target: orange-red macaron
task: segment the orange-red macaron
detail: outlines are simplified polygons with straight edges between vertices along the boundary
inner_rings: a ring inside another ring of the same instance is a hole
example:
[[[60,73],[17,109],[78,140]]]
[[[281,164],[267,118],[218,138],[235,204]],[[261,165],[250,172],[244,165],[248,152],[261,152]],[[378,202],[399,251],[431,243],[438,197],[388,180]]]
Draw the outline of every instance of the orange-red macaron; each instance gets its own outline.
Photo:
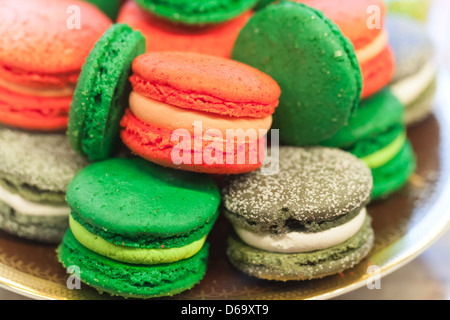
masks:
[[[265,144],[265,135],[272,125],[272,115],[277,106],[281,91],[277,83],[269,76],[254,68],[239,62],[224,58],[194,53],[178,52],[154,52],[141,55],[135,59],[132,66],[133,74],[130,78],[133,89],[129,101],[129,106],[121,122],[121,139],[135,153],[146,159],[164,166],[190,171],[220,174],[235,174],[255,170],[262,165],[263,158],[260,153]]]
[[[117,20],[120,23],[125,23],[134,29],[140,31],[146,39],[147,47],[147,52],[164,51],[180,51],[193,52],[229,58],[235,41],[239,33],[253,13],[251,10],[245,12],[238,17],[224,23],[205,26],[188,26],[173,23],[157,17],[139,7],[133,0],[128,0],[121,8]]]
[[[76,0],[2,0],[0,4],[0,78],[0,123],[25,129],[48,131],[59,130],[66,128],[71,99],[80,71],[85,59],[95,43],[111,24],[111,20],[92,4]]]
[[[384,19],[386,12],[385,3],[381,0],[292,0],[290,1],[300,2],[312,7],[320,10],[338,26],[343,34],[351,41],[354,47],[356,55],[360,64],[363,80],[363,87],[361,95],[362,99],[366,98],[381,90],[385,86],[389,83],[393,76],[395,67],[395,62],[393,54],[388,42],[387,32],[384,25]]]

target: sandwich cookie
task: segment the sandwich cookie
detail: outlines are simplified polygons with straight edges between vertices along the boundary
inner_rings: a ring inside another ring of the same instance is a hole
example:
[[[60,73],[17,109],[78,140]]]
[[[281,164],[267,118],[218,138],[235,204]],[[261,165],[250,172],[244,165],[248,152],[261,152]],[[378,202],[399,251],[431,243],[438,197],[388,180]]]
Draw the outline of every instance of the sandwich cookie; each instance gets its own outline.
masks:
[[[352,153],[368,165],[372,170],[374,185],[372,195],[373,200],[385,197],[400,189],[407,183],[409,178],[416,168],[415,156],[411,145],[406,135],[406,131],[403,121],[404,107],[387,87],[373,96],[363,101],[360,106],[352,115],[349,120],[349,124],[340,130],[335,136],[321,143],[322,145],[342,148]]]
[[[101,10],[113,21],[115,21],[117,17],[120,8],[122,4],[123,0],[84,0],[91,3],[98,7]]]
[[[119,123],[124,111],[131,87],[128,80],[133,59],[140,54],[145,52],[145,39],[138,31],[134,31],[128,26],[124,24],[113,24],[98,41],[89,54],[83,66],[74,94],[69,117],[67,134],[72,147],[81,155],[92,161],[104,160],[111,156],[117,148],[119,140]]]
[[[127,1],[121,8],[117,22],[127,24],[135,30],[139,31],[143,34],[147,41],[147,52],[164,51],[171,51],[192,52],[230,58],[232,49],[235,41],[241,29],[252,15],[252,11],[247,11],[232,20],[218,24],[200,27],[196,26],[192,27],[172,23],[163,19],[158,18],[142,9],[133,1]]]
[[[175,1],[169,0],[135,0],[138,5],[143,9],[161,18],[177,24],[200,26],[210,24],[217,24],[229,21],[239,16],[243,13],[253,8],[259,0],[222,0],[218,1],[206,0],[179,0]]]
[[[9,126],[32,130],[47,131],[64,130],[67,126],[68,114],[75,86],[83,63],[94,44],[111,24],[111,20],[96,7],[86,2],[73,0],[26,0],[20,1],[6,0],[0,2],[0,32],[2,36],[0,43],[0,122]],[[68,11],[71,7],[74,11]]]
[[[279,172],[274,175],[263,175],[260,170],[228,178],[222,191],[225,214],[234,227],[234,231],[228,240],[227,254],[232,264],[245,273],[258,278],[279,281],[316,279],[335,274],[352,267],[365,258],[373,246],[374,234],[371,225],[371,218],[364,207],[369,202],[372,188],[372,176],[369,168],[354,156],[339,149],[319,147],[301,148],[284,146],[279,148]]]
[[[394,73],[395,66],[393,53],[389,45],[388,34],[384,24],[386,9],[383,0],[340,0],[336,1],[320,0],[294,0],[320,10],[337,25],[342,32],[352,43],[361,68],[363,80],[363,86],[360,98],[364,99],[372,95],[380,90],[389,83]]]
[[[80,269],[80,280],[99,291],[124,297],[147,298],[174,295],[191,288],[202,279],[205,274],[209,247],[206,238],[217,218],[220,201],[220,192],[212,179],[207,176],[170,169],[165,169],[139,158],[127,159],[114,158],[92,164],[79,172],[70,183],[67,190],[67,202],[71,209],[70,227],[57,250],[59,261],[66,267],[76,264]]]
[[[390,84],[390,88],[392,92],[402,103],[405,107],[404,121],[406,125],[411,125],[425,119],[432,111],[434,97],[437,89],[437,67],[434,57],[434,48],[430,38],[424,25],[415,19],[401,15],[388,14],[386,21],[386,26],[389,33],[391,46],[394,52],[396,63],[396,70],[393,78]]]
[[[319,11],[299,3],[283,2],[279,4],[272,4],[256,12],[242,30],[235,43],[232,54],[232,59],[248,64],[271,76],[281,87],[280,105],[274,115],[273,129],[280,129],[280,141],[285,144],[300,146],[314,145],[323,140],[330,137],[346,124],[351,111],[358,106],[361,93],[362,81],[359,65],[351,43],[345,38],[336,25]]]
[[[180,52],[155,52],[141,55],[135,59],[132,66],[133,74],[130,78],[133,89],[129,99],[129,106],[121,122],[121,137],[123,142],[134,153],[150,161],[166,167],[170,167],[183,170],[219,174],[235,174],[255,170],[262,165],[266,133],[271,127],[273,113],[278,104],[280,88],[272,78],[256,69],[242,63],[228,59],[201,54]]]
[[[59,243],[68,227],[68,218],[70,210],[65,201],[66,188],[75,174],[87,164],[84,159],[77,155],[70,147],[66,135],[57,133],[33,133],[0,127],[0,229],[23,238],[51,243]]]

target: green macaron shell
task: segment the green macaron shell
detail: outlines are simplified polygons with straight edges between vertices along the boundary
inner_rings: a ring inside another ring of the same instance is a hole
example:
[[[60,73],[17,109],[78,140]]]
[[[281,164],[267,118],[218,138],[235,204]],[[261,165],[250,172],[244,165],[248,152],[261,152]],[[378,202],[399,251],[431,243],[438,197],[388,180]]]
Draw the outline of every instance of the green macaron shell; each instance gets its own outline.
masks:
[[[411,145],[409,141],[406,141],[402,149],[393,159],[383,166],[372,170],[372,172],[374,183],[374,187],[372,193],[372,199],[375,200],[388,196],[403,187],[416,168],[416,159]]]
[[[68,221],[67,216],[36,216],[24,214],[15,210],[0,200],[0,229],[23,238],[42,242],[55,244],[60,242],[68,228]]]
[[[174,295],[191,288],[202,279],[206,271],[208,251],[209,245],[206,243],[200,251],[190,258],[169,264],[151,265],[134,265],[115,261],[100,255],[82,246],[75,238],[69,229],[61,244],[57,249],[57,255],[59,260],[66,268],[74,265],[79,267],[81,281],[101,292],[105,292],[110,294],[124,297],[141,298],[149,298]]]
[[[83,66],[74,94],[69,115],[68,134],[72,147],[80,154],[92,161],[97,161],[109,158],[117,146],[119,131],[119,123],[127,105],[127,101],[131,86],[128,80],[131,64],[135,57],[145,52],[145,39],[140,32],[134,31],[128,26],[124,24],[114,24],[105,33],[94,46]]]
[[[153,14],[176,23],[191,25],[216,24],[228,21],[238,16],[245,11],[250,9],[256,4],[258,0],[180,0],[176,1],[170,0],[136,0],[136,2],[141,8],[150,12]]]
[[[304,226],[314,222],[318,224],[328,221],[332,221],[344,215],[357,213],[369,202],[372,189],[372,177],[370,169],[359,159],[347,152],[334,148],[316,147],[304,148],[281,146],[279,150],[279,169],[277,173],[270,175],[266,175],[260,170],[227,178],[222,192],[223,204],[225,209],[234,215],[232,221],[242,220],[241,226],[251,231],[270,231],[276,233],[284,233],[289,231],[295,226]]]
[[[114,21],[116,20],[121,4],[121,0],[84,0],[91,3],[95,5],[109,17]]]
[[[279,104],[273,116],[273,129],[280,129],[280,141],[285,144],[300,146],[314,145],[330,137],[346,124],[352,110],[358,106],[362,87],[361,71],[352,44],[345,38],[336,25],[319,11],[299,3],[283,2],[270,5],[256,12],[241,31],[235,43],[232,54],[232,59],[248,64],[270,75],[279,85],[282,91]]]
[[[368,215],[363,226],[353,237],[342,243],[326,249],[309,252],[299,253],[278,253],[266,251],[247,245],[235,235],[230,236],[228,240],[227,254],[232,264],[245,273],[252,276],[269,280],[287,281],[292,280],[306,280],[320,278],[341,272],[354,266],[360,262],[369,253],[373,246],[374,240],[374,233],[371,227],[371,219]]]
[[[217,186],[211,178],[205,175],[164,168],[139,158],[125,159],[115,158],[92,164],[79,172],[70,183],[67,190],[67,201],[72,211],[72,217],[91,233],[95,234],[112,243],[131,247],[158,248],[162,245],[166,248],[181,247],[200,239],[209,233],[218,215],[218,209],[220,202],[220,193]]]
[[[73,151],[69,143],[65,134],[57,133],[41,133],[22,131],[0,127],[0,186],[11,192],[19,195],[24,199],[35,202],[44,203],[65,204],[65,194],[67,186],[75,174],[81,169],[87,165],[87,162]]]

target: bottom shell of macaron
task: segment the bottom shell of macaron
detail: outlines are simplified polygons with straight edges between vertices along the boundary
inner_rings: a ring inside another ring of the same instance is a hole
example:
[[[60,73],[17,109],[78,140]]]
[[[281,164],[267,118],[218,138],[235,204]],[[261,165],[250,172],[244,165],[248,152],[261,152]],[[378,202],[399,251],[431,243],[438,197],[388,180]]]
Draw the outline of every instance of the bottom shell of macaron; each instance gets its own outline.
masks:
[[[241,271],[247,274],[261,279],[282,281],[301,280],[309,280],[321,278],[342,272],[353,267],[368,255],[373,246],[374,240],[374,232],[371,226],[371,218],[368,216],[359,231],[352,237],[341,244],[325,249],[310,252],[296,253],[279,253],[266,251],[250,246],[242,241],[236,234],[231,235],[228,240],[227,254],[232,264]]]
[[[172,296],[190,289],[202,279],[206,271],[207,259],[209,250],[209,246],[206,242],[200,251],[190,258],[166,264],[150,265],[137,265],[116,261],[96,253],[88,249],[79,243],[69,229],[64,237],[63,241],[57,249],[58,260],[65,267],[76,266],[80,269],[79,280],[91,287],[95,288],[100,293],[108,293],[113,296],[119,296],[127,298],[138,298],[145,299],[166,296]]]

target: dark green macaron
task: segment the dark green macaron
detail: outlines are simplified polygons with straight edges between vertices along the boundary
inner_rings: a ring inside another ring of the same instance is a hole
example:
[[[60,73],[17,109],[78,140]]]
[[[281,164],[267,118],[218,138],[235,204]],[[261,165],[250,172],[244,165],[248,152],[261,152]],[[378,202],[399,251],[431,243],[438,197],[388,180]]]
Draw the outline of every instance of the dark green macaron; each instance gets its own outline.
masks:
[[[74,152],[69,143],[65,134],[59,133],[46,133],[28,132],[0,127],[0,228],[18,236],[29,239],[53,243],[59,243],[68,227],[68,221],[69,209],[65,201],[66,190],[69,183],[75,174],[87,164],[85,160]]]
[[[233,48],[232,58],[250,65],[266,73],[276,80],[282,91],[279,105],[273,116],[274,120],[273,129],[280,129],[280,141],[285,144],[300,146],[314,145],[323,140],[330,137],[346,124],[351,111],[359,104],[362,85],[361,71],[352,45],[343,35],[335,24],[319,11],[299,3],[283,2],[279,4],[271,4],[255,13],[240,33]]]
[[[372,200],[385,197],[398,190],[406,183],[415,169],[415,157],[411,145],[406,136],[406,129],[403,123],[404,107],[387,87],[373,96],[361,102],[357,110],[351,115],[348,125],[344,127],[331,138],[321,143],[322,145],[341,148],[350,152],[366,163],[372,170],[374,181],[374,186],[372,194]]]
[[[98,7],[101,10],[113,21],[115,21],[117,17],[122,1],[123,0],[84,0],[91,3]]]
[[[204,275],[207,252],[206,238],[217,218],[220,201],[220,194],[217,186],[210,177],[161,167],[139,158],[126,159],[115,158],[94,163],[79,172],[70,183],[67,190],[67,202],[71,208],[70,229],[59,250],[60,261],[67,266],[77,259],[89,262],[85,276],[81,275],[81,280],[101,291],[123,296],[150,297],[175,294],[195,285]],[[167,273],[148,281],[144,281],[145,277],[150,278],[159,273]],[[92,279],[102,279],[96,284]]]
[[[367,255],[373,244],[373,232],[365,206],[369,202],[372,189],[372,176],[369,168],[361,161],[349,153],[338,149],[319,147],[302,148],[282,146],[279,150],[279,171],[271,175],[264,174],[262,170],[228,178],[222,191],[225,215],[232,224],[235,232],[231,235],[227,252],[231,262],[239,269],[250,275],[269,280],[301,280],[322,277],[342,271],[356,264]]]
[[[136,3],[143,9],[155,15],[173,22],[188,25],[195,25],[216,24],[228,21],[238,16],[244,12],[252,8],[259,0],[180,0],[176,1],[166,0],[136,0]]]
[[[128,26],[124,24],[114,24],[97,42],[87,58],[80,75],[75,91],[69,114],[68,135],[72,147],[79,153],[91,161],[96,161],[108,159],[117,147],[120,120],[127,105],[127,101],[131,86],[128,80],[132,62],[135,57],[145,52],[145,39],[140,32],[134,31]]]

